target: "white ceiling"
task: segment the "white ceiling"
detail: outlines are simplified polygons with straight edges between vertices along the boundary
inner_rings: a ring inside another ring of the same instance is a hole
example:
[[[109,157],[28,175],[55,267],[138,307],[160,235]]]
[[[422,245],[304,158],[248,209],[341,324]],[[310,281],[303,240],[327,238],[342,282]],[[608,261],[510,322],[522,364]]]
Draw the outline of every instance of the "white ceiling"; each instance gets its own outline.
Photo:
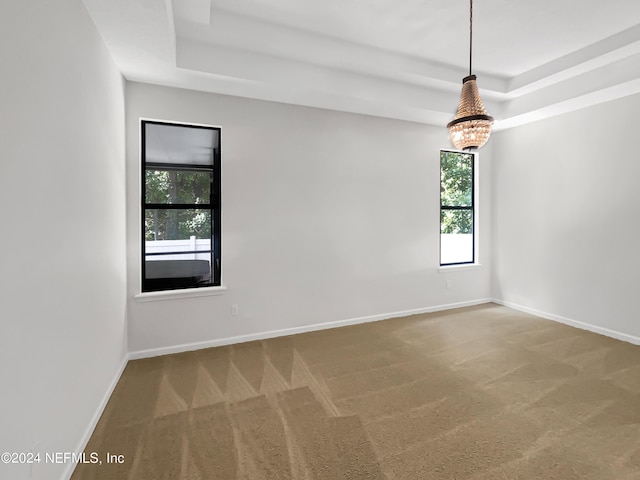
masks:
[[[463,0],[83,0],[122,73],[129,80],[410,120],[443,126],[452,118],[457,106],[462,78],[468,74],[469,1]],[[506,128],[640,92],[640,0],[474,0],[474,69],[486,108],[496,119],[496,129]]]

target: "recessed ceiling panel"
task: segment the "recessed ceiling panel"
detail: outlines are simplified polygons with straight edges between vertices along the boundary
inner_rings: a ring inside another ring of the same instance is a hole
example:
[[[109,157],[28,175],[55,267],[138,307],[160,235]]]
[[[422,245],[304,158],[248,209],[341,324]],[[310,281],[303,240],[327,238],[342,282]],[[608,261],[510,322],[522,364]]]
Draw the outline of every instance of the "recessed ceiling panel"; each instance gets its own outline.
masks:
[[[216,9],[225,10],[354,42],[400,53],[417,56],[433,61],[464,67],[468,65],[469,0],[211,0],[214,17]],[[634,0],[545,0],[525,1],[503,0],[474,0],[474,62],[479,70],[499,75],[514,76],[601,40],[640,23],[640,0]]]
[[[119,68],[128,80],[434,124],[444,126],[454,116],[463,77],[468,74],[469,36],[469,0],[83,0]],[[473,73],[478,74],[478,86],[488,111],[496,120],[496,129],[512,127],[640,92],[637,58],[640,53],[640,0],[474,0]],[[168,146],[162,146],[157,154],[169,154]]]

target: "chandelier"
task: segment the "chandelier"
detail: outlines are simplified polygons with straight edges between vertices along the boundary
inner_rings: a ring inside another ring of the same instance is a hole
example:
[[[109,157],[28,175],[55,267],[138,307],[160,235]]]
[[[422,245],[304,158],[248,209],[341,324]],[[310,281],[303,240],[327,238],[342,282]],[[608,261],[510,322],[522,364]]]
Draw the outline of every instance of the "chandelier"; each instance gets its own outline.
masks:
[[[456,148],[462,150],[468,150],[477,149],[483,146],[489,138],[491,133],[491,127],[493,123],[493,117],[489,116],[484,106],[479,94],[476,82],[476,76],[472,74],[472,37],[473,15],[473,0],[470,0],[470,12],[469,75],[463,79],[463,85],[460,99],[455,118],[446,125],[449,130],[451,141]]]

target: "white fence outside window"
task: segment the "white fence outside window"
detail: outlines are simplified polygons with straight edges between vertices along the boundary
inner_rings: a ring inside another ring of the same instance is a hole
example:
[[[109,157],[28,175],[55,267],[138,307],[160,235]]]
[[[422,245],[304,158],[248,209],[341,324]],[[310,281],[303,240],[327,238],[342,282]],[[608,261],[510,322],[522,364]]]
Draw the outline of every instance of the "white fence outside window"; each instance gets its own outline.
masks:
[[[146,253],[177,252],[185,252],[211,250],[211,239],[197,239],[193,235],[189,239],[173,240],[163,240],[145,241],[145,247]],[[177,254],[161,255],[148,255],[145,259],[149,261],[170,260],[211,260],[210,252],[204,253]]]

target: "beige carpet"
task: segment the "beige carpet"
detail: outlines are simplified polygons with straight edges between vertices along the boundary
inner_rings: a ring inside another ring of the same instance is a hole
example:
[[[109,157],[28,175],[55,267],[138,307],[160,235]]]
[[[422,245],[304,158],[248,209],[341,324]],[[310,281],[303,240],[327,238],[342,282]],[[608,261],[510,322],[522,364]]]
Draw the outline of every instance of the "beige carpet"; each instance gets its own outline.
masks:
[[[123,464],[78,465],[72,480],[252,479],[298,480],[381,479],[496,479],[621,480],[640,479],[640,347],[551,322],[491,304],[474,307],[134,361],[129,363],[85,451],[124,455]]]

